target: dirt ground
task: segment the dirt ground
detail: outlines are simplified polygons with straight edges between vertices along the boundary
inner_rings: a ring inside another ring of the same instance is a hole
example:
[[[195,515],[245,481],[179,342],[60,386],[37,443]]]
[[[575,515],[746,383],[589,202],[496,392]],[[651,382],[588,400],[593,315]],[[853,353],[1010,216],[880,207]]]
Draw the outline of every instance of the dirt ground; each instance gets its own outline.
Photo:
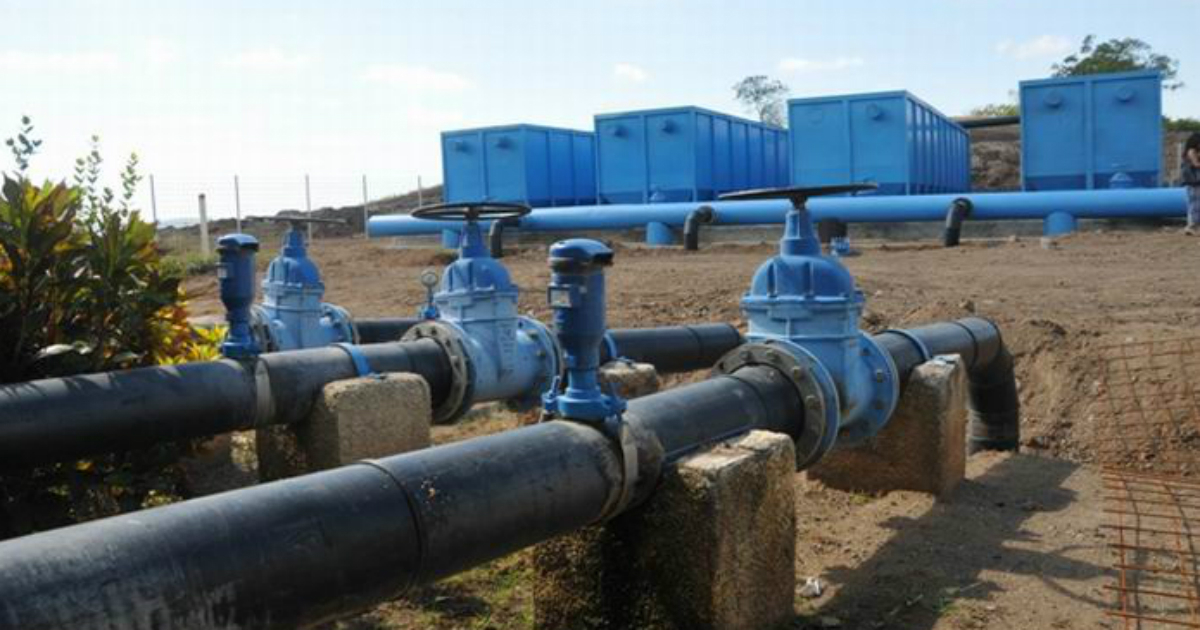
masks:
[[[1132,341],[1191,336],[1200,319],[1196,271],[1200,258],[1200,241],[1165,230],[1157,232],[1094,232],[1075,234],[1047,248],[1036,238],[966,241],[963,247],[948,250],[931,243],[855,242],[862,255],[845,260],[867,297],[866,330],[911,326],[974,314],[996,320],[1016,358],[1022,405],[1022,456],[978,456],[969,461],[969,480],[946,502],[903,491],[873,498],[828,490],[797,476],[799,529],[798,579],[816,575],[830,587],[820,599],[797,598],[795,627],[900,628],[1107,628],[1102,609],[1112,598],[1101,588],[1107,579],[1097,475],[1088,462],[1095,430],[1091,407],[1098,380],[1096,348]],[[741,321],[737,303],[756,267],[775,250],[775,243],[714,245],[697,252],[620,245],[609,278],[609,324],[617,328],[692,322]],[[338,625],[343,628],[527,628],[531,615],[525,554],[517,554]],[[442,266],[452,258],[432,248],[397,248],[391,241],[318,240],[311,249],[329,287],[327,299],[363,317],[412,315],[425,297],[416,277],[422,269]],[[546,248],[530,246],[504,260],[524,292],[521,310],[545,320]],[[478,419],[436,431],[435,439],[442,442],[517,426],[520,417],[479,414]],[[213,278],[196,278],[187,284],[194,315],[222,313]],[[263,263],[275,253],[264,247]]]

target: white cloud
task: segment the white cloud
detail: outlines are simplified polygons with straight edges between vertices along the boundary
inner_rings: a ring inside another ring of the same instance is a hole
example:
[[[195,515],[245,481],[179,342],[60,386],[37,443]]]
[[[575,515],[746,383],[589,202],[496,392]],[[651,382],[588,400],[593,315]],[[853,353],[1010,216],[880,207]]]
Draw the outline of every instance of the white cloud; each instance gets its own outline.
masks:
[[[0,71],[21,72],[105,72],[118,70],[121,60],[115,53],[102,51],[71,53],[35,53],[13,50],[0,52]]]
[[[459,92],[470,88],[470,82],[459,74],[436,70],[427,67],[399,64],[375,64],[367,67],[362,75],[363,80],[372,83],[401,87],[417,91],[432,92]]]
[[[778,67],[780,71],[800,74],[837,71],[863,66],[866,62],[860,57],[851,57],[841,56],[828,59],[786,58],[780,60]]]
[[[146,56],[147,64],[151,70],[160,71],[174,64],[180,57],[177,47],[173,43],[163,39],[153,38],[147,42],[146,49]]]
[[[618,63],[613,66],[613,77],[619,81],[630,83],[643,83],[649,79],[649,73],[643,68],[636,65],[625,63]]]
[[[225,60],[225,65],[231,68],[259,72],[271,72],[294,71],[302,69],[309,65],[310,61],[308,56],[300,54],[289,55],[276,48],[272,47],[243,51]]]
[[[1042,35],[1032,39],[1017,42],[1006,40],[999,42],[996,46],[997,54],[1019,60],[1025,60],[1052,57],[1064,54],[1072,49],[1072,43],[1064,37],[1055,35]]]

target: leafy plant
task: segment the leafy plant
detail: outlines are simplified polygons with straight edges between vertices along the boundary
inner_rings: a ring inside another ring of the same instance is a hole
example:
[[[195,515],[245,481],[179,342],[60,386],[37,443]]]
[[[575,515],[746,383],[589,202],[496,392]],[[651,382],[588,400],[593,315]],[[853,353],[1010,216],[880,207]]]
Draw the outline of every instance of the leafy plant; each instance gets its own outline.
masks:
[[[31,120],[28,116],[22,116],[21,123],[17,137],[8,139],[4,142],[10,149],[18,168],[19,172],[23,173],[27,170],[31,157],[36,153],[42,142],[41,140],[31,138],[34,129]]]
[[[122,174],[122,195],[118,200],[111,190],[100,186],[102,160],[98,138],[93,137],[90,153],[76,162],[75,187],[60,183],[37,186],[22,174],[40,141],[27,137],[32,127],[26,116],[18,139],[9,141],[22,173],[15,178],[5,176],[0,198],[0,383],[152,364],[156,359],[171,356],[171,348],[182,348],[193,337],[182,306],[181,275],[163,266],[155,240],[155,228],[131,208],[139,177],[136,154],[131,156]]]
[[[1095,35],[1087,35],[1083,41],[1079,51],[1068,56],[1052,66],[1053,76],[1058,77],[1075,76],[1152,69],[1160,72],[1164,81],[1163,88],[1167,90],[1175,90],[1184,86],[1183,82],[1174,80],[1178,75],[1179,61],[1167,55],[1155,52],[1149,44],[1137,38],[1111,39],[1097,44]]]

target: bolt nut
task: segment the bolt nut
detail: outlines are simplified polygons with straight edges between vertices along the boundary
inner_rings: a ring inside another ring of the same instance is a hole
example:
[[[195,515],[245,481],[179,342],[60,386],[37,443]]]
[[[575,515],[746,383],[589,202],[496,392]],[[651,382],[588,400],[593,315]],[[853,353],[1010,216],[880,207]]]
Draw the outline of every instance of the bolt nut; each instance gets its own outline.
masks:
[[[876,370],[874,373],[874,380],[879,383],[885,382],[886,377],[886,373],[882,370]]]
[[[809,395],[804,398],[805,407],[810,408],[816,408],[819,404],[819,399],[814,395]]]
[[[793,367],[790,371],[791,377],[798,380],[803,380],[805,377],[805,372],[799,367]]]

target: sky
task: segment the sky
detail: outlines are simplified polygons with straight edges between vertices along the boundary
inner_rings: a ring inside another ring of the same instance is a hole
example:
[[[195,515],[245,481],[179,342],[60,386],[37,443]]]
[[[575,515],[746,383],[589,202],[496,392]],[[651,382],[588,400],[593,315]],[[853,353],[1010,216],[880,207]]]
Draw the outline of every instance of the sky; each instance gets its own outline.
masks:
[[[1140,38],[1180,60],[1183,88],[1163,96],[1166,115],[1200,117],[1200,0],[1141,0],[1136,4],[1103,0],[737,0],[325,0],[0,0],[0,139],[14,135],[21,115],[31,115],[44,148],[31,169],[35,177],[66,178],[92,135],[99,135],[111,186],[129,152],[138,152],[143,174],[154,174],[156,212],[163,219],[196,215],[196,194],[207,193],[210,216],[233,216],[235,174],[243,215],[359,202],[365,175],[370,198],[441,182],[439,132],[476,126],[528,123],[590,129],[596,113],[693,104],[735,114],[747,114],[733,99],[732,84],[750,74],[765,74],[787,83],[794,98],[905,88],[950,116],[978,105],[1009,100],[1020,80],[1048,76],[1050,65],[1076,49],[1085,35]],[[151,203],[148,182],[143,182],[137,201],[148,214]],[[0,171],[14,168],[9,156],[0,154]]]

